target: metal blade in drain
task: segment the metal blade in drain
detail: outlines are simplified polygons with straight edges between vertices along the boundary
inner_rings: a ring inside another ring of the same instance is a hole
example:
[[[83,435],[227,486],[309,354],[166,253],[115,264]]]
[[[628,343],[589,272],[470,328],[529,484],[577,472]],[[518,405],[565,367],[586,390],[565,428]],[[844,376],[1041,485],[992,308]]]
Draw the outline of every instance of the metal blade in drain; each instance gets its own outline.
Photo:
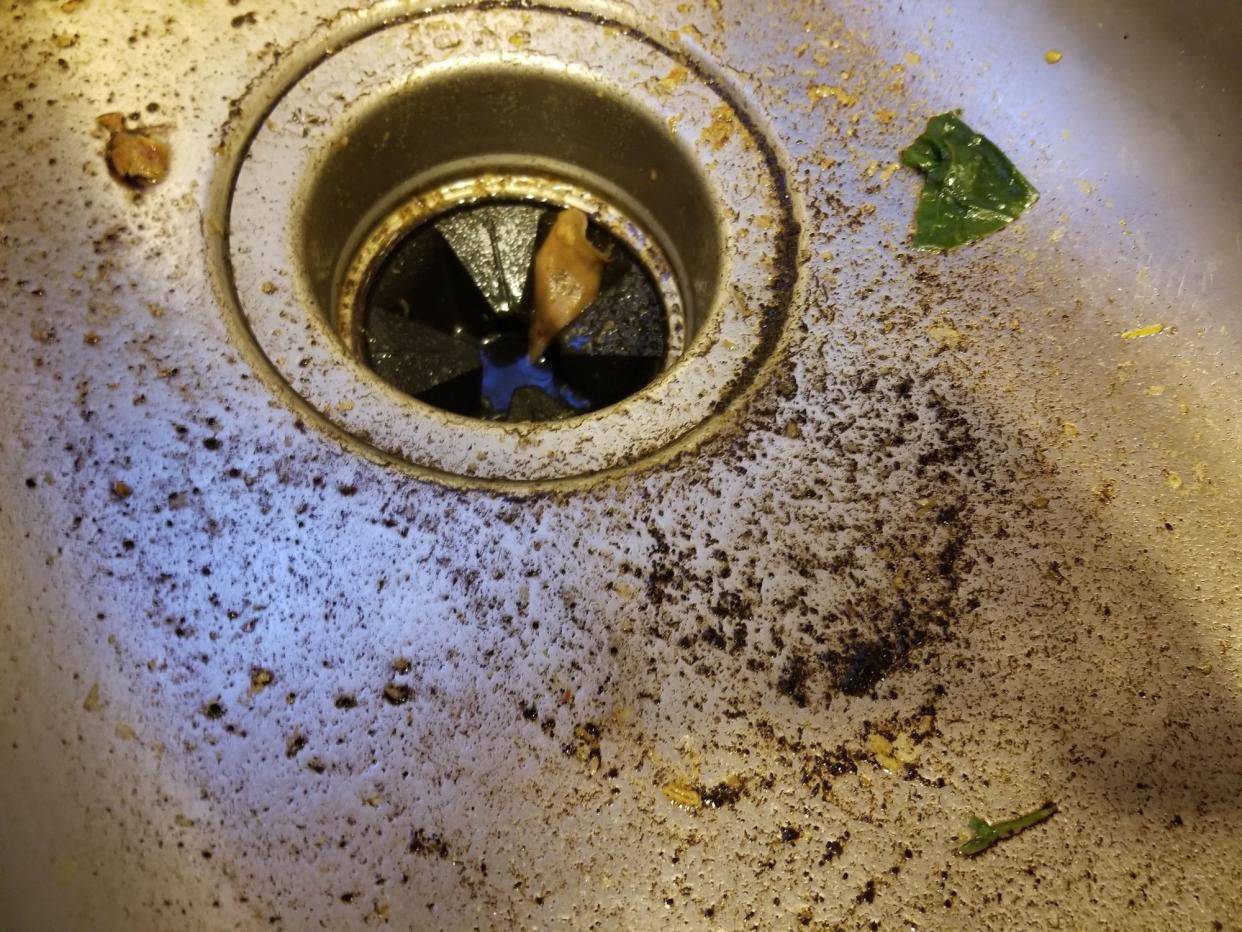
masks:
[[[383,379],[406,393],[417,397],[437,387],[472,372],[478,373],[482,368],[478,348],[472,341],[451,335],[400,315],[375,307],[368,317],[368,356],[371,367]]]
[[[544,208],[524,205],[500,204],[479,207],[450,215],[437,222],[436,226],[493,310],[499,317],[521,312],[533,257],[537,233]]]

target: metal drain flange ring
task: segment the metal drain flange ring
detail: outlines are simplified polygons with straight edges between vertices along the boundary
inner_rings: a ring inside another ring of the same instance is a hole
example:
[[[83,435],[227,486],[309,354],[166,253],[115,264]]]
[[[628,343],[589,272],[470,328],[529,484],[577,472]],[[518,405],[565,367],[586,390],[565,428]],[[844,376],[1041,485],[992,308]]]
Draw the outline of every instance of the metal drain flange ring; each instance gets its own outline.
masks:
[[[698,436],[756,383],[781,336],[796,283],[797,226],[778,157],[753,120],[704,64],[667,48],[632,28],[558,9],[486,5],[445,9],[355,24],[350,33],[288,55],[288,68],[251,92],[232,127],[208,222],[223,292],[234,299],[239,333],[250,343],[256,365],[343,436],[436,479],[467,485],[540,486],[644,465]],[[629,217],[658,243],[680,295],[685,329],[682,357],[640,391],[605,409],[546,423],[505,423],[473,419],[422,404],[385,382],[343,343],[336,327],[340,284],[358,248],[403,202],[461,179],[505,174],[559,177]]]

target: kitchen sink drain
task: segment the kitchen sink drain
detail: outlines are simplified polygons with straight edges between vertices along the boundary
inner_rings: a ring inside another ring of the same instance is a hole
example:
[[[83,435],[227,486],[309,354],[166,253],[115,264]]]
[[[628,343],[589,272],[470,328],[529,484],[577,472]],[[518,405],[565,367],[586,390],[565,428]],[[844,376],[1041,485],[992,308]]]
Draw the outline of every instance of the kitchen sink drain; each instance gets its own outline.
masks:
[[[349,350],[389,384],[434,407],[468,417],[521,422],[554,420],[594,411],[616,403],[642,389],[682,354],[685,320],[676,279],[660,247],[637,223],[571,183],[548,177],[486,175],[457,182],[413,198],[371,232],[352,261],[341,297],[335,301],[338,331]],[[562,209],[590,211],[589,242],[605,258],[598,297],[534,359],[529,335],[533,304],[535,258]]]
[[[581,479],[650,462],[702,437],[761,380],[779,343],[795,290],[798,225],[778,155],[753,118],[708,63],[662,45],[633,27],[548,8],[486,4],[359,21],[288,54],[279,72],[240,103],[226,140],[227,166],[213,190],[209,237],[216,254],[222,292],[235,299],[239,339],[275,387],[345,439],[440,479],[511,486]],[[573,208],[588,216],[587,238],[605,259],[598,296],[542,353],[528,353],[533,258],[560,211]]]

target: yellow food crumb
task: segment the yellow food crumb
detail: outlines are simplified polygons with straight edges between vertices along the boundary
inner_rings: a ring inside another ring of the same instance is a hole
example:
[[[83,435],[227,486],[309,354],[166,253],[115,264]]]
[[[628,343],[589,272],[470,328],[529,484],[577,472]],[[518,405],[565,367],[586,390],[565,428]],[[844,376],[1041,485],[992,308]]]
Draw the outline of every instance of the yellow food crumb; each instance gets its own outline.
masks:
[[[732,136],[735,125],[735,118],[732,110],[727,104],[721,104],[712,110],[712,121],[701,133],[701,140],[707,144],[715,151],[720,151],[729,141]]]
[[[682,780],[676,779],[665,785],[662,789],[662,793],[669,801],[689,809],[697,809],[702,807],[703,803],[701,794],[695,789]]]
[[[1165,386],[1161,385],[1153,385],[1148,387],[1147,394],[1153,396],[1162,396],[1165,392]]]
[[[688,70],[681,66],[674,66],[664,78],[656,82],[656,88],[659,93],[671,93],[683,84],[689,76]]]
[[[509,36],[509,43],[515,47],[524,47],[530,43],[531,39],[531,34],[525,30],[515,32]]]
[[[347,400],[337,402],[336,406],[337,410],[344,412],[353,410],[355,406],[354,402]]]
[[[1146,326],[1125,331],[1121,333],[1121,338],[1125,340],[1134,340],[1140,338],[1158,334],[1164,331],[1164,325],[1159,323]]]
[[[883,125],[889,125],[894,119],[896,115],[891,109],[883,108],[876,111],[874,115],[875,120]]]
[[[904,63],[908,66],[913,66],[919,64],[921,61],[921,56],[915,52],[907,52],[903,57]]]
[[[1062,419],[1060,421],[1060,429],[1062,434],[1067,437],[1074,437],[1079,436],[1080,432],[1076,424],[1066,420]]]
[[[1183,486],[1183,481],[1180,475],[1176,471],[1164,470],[1165,477],[1168,484],[1173,490],[1180,490]]]
[[[857,98],[849,94],[838,86],[823,84],[813,84],[808,87],[807,93],[812,102],[816,102],[833,97],[841,107],[849,107],[857,102]]]
[[[115,733],[117,737],[123,740],[130,741],[137,739],[137,735],[133,728],[124,722],[118,722],[115,727]]]
[[[1063,54],[1058,50],[1050,49],[1045,52],[1044,59],[1048,64],[1055,64],[1062,60]]]
[[[261,668],[255,668],[252,672],[249,693],[252,696],[257,695],[274,682],[274,674],[269,670]]]
[[[953,351],[958,350],[964,341],[964,335],[954,327],[947,323],[939,323],[928,327],[926,332],[944,348]]]
[[[90,688],[86,697],[83,703],[83,709],[89,712],[93,712],[99,709],[101,705],[101,700],[99,684],[95,682]]]
[[[867,749],[882,768],[891,773],[900,774],[919,760],[920,752],[909,735],[903,732],[891,741],[881,734],[873,733],[868,736],[866,744]]]
[[[1085,179],[1078,179],[1075,183],[1083,192],[1085,194],[1090,194],[1094,192],[1094,187],[1090,182]]]

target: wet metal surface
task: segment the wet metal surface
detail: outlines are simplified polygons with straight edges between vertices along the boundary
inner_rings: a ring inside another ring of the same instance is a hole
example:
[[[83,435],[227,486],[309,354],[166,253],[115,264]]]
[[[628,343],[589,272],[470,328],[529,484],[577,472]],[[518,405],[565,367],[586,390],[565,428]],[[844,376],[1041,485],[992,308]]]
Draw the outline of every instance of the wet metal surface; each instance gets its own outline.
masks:
[[[0,40],[0,303],[3,307],[0,432],[0,929],[629,928],[1239,928],[1242,671],[1237,309],[1242,283],[1237,159],[1241,29],[1233,3],[1202,3],[1192,16],[1158,3],[886,5],[737,2],[592,4],[591,8],[719,67],[729,93],[779,149],[806,220],[791,322],[771,374],[713,422],[642,467],[536,494],[451,487],[377,454],[275,380],[215,286],[211,200],[236,102],[276,59],[295,62],[302,38],[356,27],[367,18],[315,0],[291,8],[86,2],[13,6]],[[949,256],[913,254],[907,236],[918,179],[891,164],[931,115],[959,105],[1042,192],[1038,207],[998,236]],[[171,173],[140,196],[110,178],[94,118],[117,109],[168,129]],[[1049,801],[1054,817],[970,860],[955,847],[971,813],[996,821]],[[469,49],[451,22],[427,45]],[[514,50],[540,42],[536,27],[503,34]],[[295,289],[275,273],[272,302]]]

